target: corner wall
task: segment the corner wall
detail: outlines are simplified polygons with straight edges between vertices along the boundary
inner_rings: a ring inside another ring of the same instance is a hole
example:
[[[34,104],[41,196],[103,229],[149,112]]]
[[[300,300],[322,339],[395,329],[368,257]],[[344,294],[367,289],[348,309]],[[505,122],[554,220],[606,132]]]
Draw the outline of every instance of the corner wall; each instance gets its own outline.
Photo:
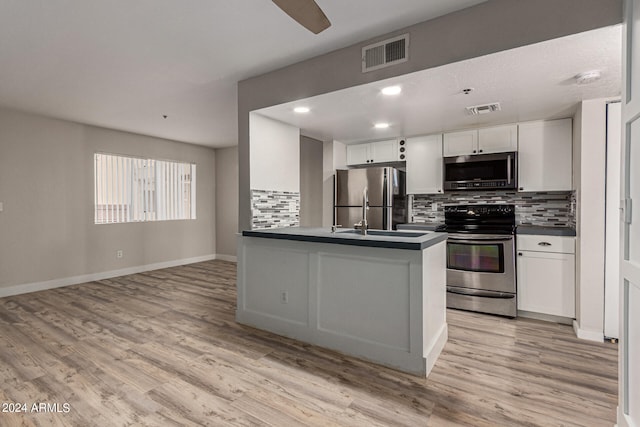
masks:
[[[300,136],[300,226],[309,227],[321,227],[323,222],[323,142],[317,140],[306,136]]]
[[[252,111],[249,118],[249,137],[253,148],[250,154],[250,164],[254,166],[250,170],[250,204],[248,208],[251,218],[250,226],[242,229],[259,229],[298,226],[300,222],[300,130],[296,127],[268,118]]]
[[[574,184],[576,188],[576,320],[574,328],[578,337],[601,342],[604,337],[604,301],[605,289],[604,285],[605,263],[605,206],[606,172],[606,105],[612,99],[596,99],[582,102],[574,119]]]
[[[215,258],[215,153],[213,149],[166,140],[0,109],[0,202],[4,203],[0,216],[0,296],[60,286],[153,268]],[[94,152],[100,152],[192,162],[197,164],[197,220],[94,225]],[[116,250],[123,250],[124,258],[116,259]]]
[[[230,261],[236,261],[237,242],[238,198],[238,153],[237,146],[215,150],[215,179],[216,191],[215,208],[216,230],[216,250],[217,258]]]

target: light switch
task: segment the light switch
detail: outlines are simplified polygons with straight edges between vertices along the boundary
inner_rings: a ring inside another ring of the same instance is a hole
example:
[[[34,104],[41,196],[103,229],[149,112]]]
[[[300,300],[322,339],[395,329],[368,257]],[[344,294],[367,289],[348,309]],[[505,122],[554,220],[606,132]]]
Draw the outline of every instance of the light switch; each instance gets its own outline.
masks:
[[[438,203],[437,202],[433,202],[431,205],[432,212],[433,211],[437,211],[438,207]]]
[[[3,210],[3,202],[0,202],[0,212],[4,211]]]

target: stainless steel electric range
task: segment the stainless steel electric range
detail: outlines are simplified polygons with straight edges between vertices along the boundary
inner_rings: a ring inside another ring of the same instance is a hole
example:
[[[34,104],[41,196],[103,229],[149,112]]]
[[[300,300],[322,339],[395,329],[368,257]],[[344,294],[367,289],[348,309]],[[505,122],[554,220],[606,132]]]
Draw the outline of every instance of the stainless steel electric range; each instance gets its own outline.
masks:
[[[478,205],[467,205],[445,206],[445,224],[436,230],[449,232],[447,243],[447,307],[513,317],[517,315],[515,251],[515,206],[508,204],[480,204]]]

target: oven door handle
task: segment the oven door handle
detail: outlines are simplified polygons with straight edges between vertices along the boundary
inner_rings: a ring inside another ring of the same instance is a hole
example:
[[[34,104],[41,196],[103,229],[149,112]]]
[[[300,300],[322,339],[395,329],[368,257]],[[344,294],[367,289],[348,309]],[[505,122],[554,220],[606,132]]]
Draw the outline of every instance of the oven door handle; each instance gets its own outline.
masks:
[[[493,242],[501,242],[513,240],[513,236],[503,237],[485,237],[487,238],[479,237],[475,237],[471,238],[467,237],[457,237],[449,235],[447,240],[462,241],[472,243],[477,241],[482,243]]]
[[[499,299],[510,299],[515,298],[515,294],[502,292],[465,289],[456,288],[452,287],[447,287],[447,292],[462,295],[481,297]]]

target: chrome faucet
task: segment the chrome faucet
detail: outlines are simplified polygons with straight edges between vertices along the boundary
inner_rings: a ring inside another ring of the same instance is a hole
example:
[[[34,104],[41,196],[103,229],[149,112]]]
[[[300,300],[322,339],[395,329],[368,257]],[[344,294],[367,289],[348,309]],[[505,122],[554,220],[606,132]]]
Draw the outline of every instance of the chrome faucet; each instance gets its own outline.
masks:
[[[354,225],[354,229],[360,229],[362,235],[366,235],[368,226],[367,217],[367,211],[369,208],[368,193],[368,189],[366,186],[363,191],[362,215],[362,220],[358,223]]]

